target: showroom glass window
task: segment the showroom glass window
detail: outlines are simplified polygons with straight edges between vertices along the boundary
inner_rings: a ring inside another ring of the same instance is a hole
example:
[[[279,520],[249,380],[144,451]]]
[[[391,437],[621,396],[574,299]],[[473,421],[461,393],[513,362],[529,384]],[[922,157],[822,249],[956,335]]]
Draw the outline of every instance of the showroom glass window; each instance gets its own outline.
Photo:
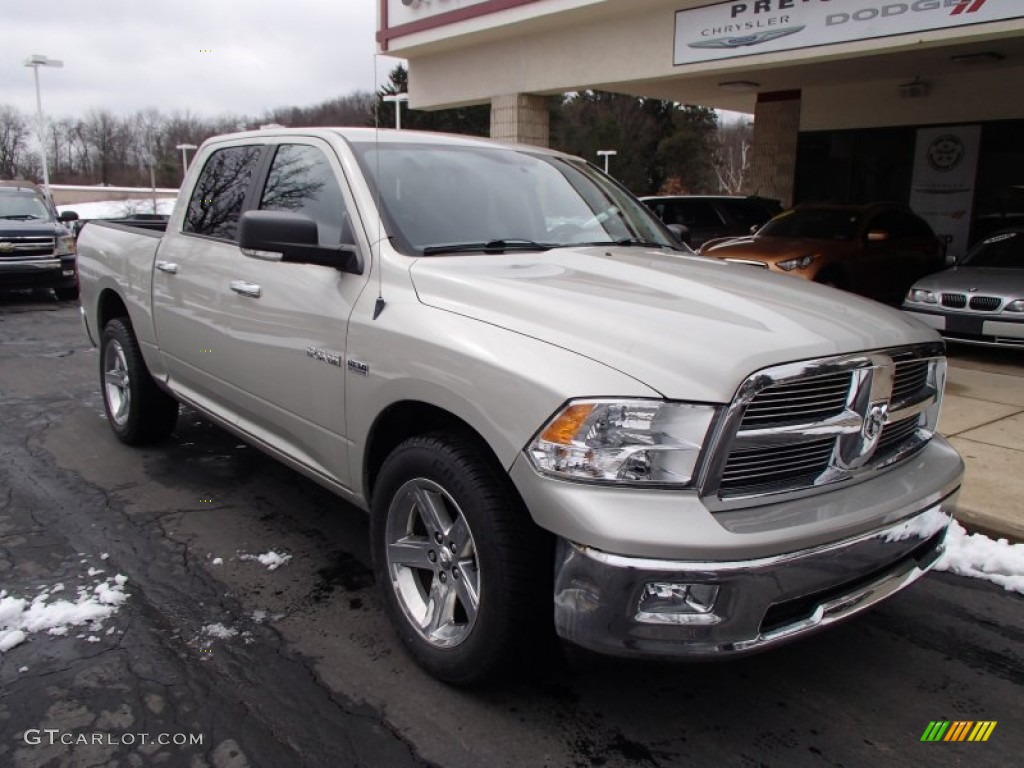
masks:
[[[218,150],[211,155],[203,169],[189,203],[182,231],[188,233],[232,241],[236,240],[239,220],[245,198],[254,177],[262,150],[262,146],[241,146]]]
[[[343,193],[326,154],[319,148],[307,145],[286,145],[278,147],[262,193],[259,207],[263,210],[289,211],[303,214],[317,221],[320,244],[326,246],[352,243]]]

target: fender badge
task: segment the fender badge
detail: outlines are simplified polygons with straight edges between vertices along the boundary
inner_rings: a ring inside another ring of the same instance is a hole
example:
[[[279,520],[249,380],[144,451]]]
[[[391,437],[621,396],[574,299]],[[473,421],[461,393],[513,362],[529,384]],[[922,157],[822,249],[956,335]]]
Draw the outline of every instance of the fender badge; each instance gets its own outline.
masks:
[[[347,368],[352,372],[362,376],[367,376],[369,372],[369,365],[353,359],[347,359]]]

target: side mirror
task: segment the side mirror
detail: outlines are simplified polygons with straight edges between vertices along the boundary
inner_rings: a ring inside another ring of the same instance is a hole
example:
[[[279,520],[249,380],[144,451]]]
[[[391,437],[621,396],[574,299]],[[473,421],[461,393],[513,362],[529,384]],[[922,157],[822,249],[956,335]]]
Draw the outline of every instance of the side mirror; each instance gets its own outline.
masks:
[[[869,243],[876,242],[883,242],[889,240],[890,236],[888,232],[880,230],[872,230],[867,233],[867,240]]]
[[[668,224],[667,227],[675,236],[679,241],[685,245],[690,246],[691,240],[690,232],[689,228],[681,224]]]
[[[59,214],[58,219],[60,222],[65,223],[76,221],[80,218],[77,213],[73,211],[64,211]]]
[[[285,211],[263,211],[251,210],[242,214],[239,223],[239,246],[246,256],[267,260],[321,265],[335,268],[340,271],[357,274],[361,272],[356,247],[352,245],[324,246],[319,244],[318,226],[315,220],[303,214]]]

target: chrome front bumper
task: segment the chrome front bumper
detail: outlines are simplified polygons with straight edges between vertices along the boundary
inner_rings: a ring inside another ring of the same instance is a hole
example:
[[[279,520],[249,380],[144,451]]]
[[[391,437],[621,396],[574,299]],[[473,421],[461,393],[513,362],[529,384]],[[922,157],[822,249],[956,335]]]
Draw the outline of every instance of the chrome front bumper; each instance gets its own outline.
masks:
[[[712,657],[761,649],[816,630],[863,611],[914,582],[932,567],[942,553],[956,495],[955,491],[946,498],[879,530],[835,543],[781,555],[737,562],[697,562],[649,559],[614,555],[559,539],[555,581],[555,617],[558,634],[570,642],[603,653],[626,656]],[[707,613],[652,614],[638,610],[648,584],[681,584],[717,587],[717,596]]]

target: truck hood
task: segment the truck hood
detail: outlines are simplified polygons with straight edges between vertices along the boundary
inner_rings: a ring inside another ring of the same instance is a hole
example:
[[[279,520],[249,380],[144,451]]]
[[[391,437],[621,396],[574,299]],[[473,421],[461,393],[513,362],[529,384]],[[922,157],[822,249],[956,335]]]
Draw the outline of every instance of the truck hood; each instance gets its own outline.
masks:
[[[418,296],[424,304],[470,317],[565,348],[619,370],[670,398],[719,403],[729,401],[742,380],[758,369],[779,363],[938,339],[937,334],[899,312],[870,301],[797,278],[702,257],[633,248],[562,248],[540,253],[430,257],[418,259],[410,269]],[[576,395],[608,396],[617,393],[589,392]]]
[[[0,238],[7,237],[63,236],[70,233],[61,225],[54,222],[37,221],[31,220],[27,221],[0,219]]]

